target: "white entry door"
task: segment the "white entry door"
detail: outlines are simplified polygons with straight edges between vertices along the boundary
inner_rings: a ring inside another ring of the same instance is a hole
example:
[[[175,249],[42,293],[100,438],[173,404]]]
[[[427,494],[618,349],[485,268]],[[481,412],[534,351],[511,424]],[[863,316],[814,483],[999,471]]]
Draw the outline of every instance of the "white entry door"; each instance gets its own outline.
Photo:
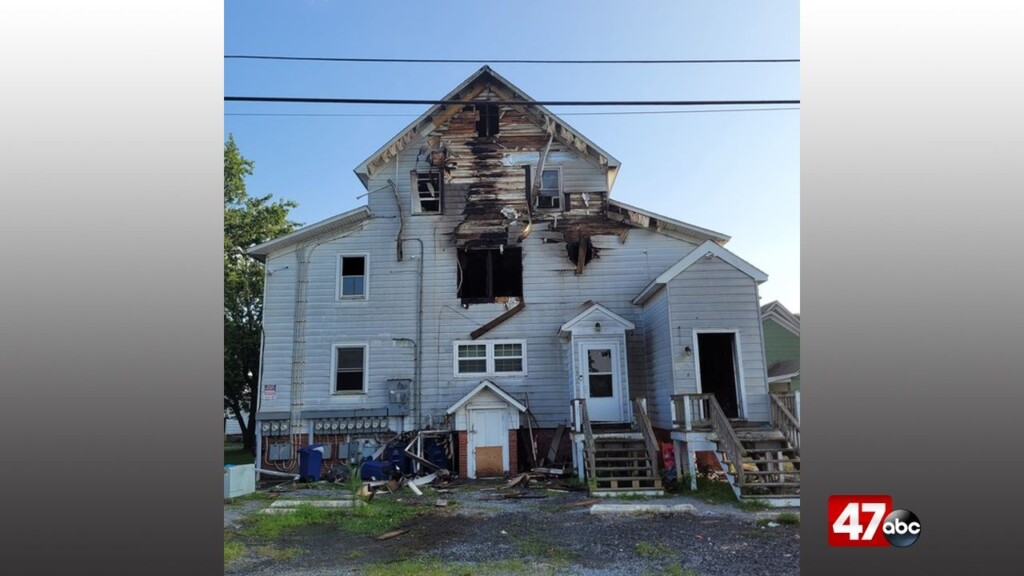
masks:
[[[619,344],[615,342],[603,342],[601,343],[584,343],[580,345],[580,364],[577,368],[582,388],[581,392],[587,403],[588,416],[591,421],[620,422],[624,420],[622,408],[624,391],[619,362]]]
[[[469,409],[467,452],[467,474],[469,478],[477,478],[502,476],[509,466],[508,426],[506,422],[507,410],[502,409]]]

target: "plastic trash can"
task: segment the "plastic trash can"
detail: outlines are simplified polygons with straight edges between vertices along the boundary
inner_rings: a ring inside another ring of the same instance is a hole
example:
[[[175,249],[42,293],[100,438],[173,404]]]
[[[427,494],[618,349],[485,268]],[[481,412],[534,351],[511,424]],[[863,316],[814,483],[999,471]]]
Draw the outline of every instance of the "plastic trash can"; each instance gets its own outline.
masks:
[[[299,454],[299,469],[298,473],[302,481],[311,482],[319,481],[323,454],[323,448],[321,444],[312,444],[298,450]]]

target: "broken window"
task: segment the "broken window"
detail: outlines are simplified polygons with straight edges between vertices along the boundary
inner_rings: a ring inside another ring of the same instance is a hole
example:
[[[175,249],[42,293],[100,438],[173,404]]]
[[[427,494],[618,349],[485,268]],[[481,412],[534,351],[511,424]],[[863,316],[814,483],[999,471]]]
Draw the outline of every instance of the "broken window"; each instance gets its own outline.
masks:
[[[497,105],[491,104],[479,104],[475,106],[478,116],[476,124],[477,133],[479,137],[493,136],[499,133],[499,110]]]
[[[494,302],[497,297],[522,297],[522,249],[518,247],[501,247],[503,248],[459,249],[458,254],[459,269],[457,294],[464,304]]]
[[[364,299],[366,296],[366,256],[340,256],[340,273],[338,295],[339,299]]]
[[[441,213],[443,204],[443,177],[440,169],[432,169],[425,172],[412,171],[413,188],[415,192],[414,203],[414,213]]]
[[[334,362],[334,393],[360,393],[365,392],[366,370],[366,346],[336,346]]]
[[[470,375],[476,376],[483,375],[518,375],[525,374],[525,341],[514,341],[456,342],[456,354],[455,374],[463,376]]]
[[[560,168],[546,168],[542,170],[541,179],[541,183],[537,200],[537,208],[546,209],[557,209],[561,207],[561,185]]]

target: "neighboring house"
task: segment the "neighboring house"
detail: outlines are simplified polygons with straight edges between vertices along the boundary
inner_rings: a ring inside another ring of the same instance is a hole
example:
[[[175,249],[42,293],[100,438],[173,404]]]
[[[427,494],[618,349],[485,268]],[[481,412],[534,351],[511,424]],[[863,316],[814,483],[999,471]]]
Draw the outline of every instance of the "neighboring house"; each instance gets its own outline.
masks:
[[[224,414],[225,423],[224,428],[226,437],[241,436],[242,432],[241,428],[232,410],[228,409],[225,409]],[[249,413],[248,411],[243,411],[241,415],[243,420],[248,421]]]
[[[792,313],[778,301],[774,301],[761,307],[761,314],[765,345],[765,354],[768,368],[769,391],[782,393],[800,391],[800,317]]]
[[[689,393],[709,405],[708,395],[731,422],[768,422],[771,414],[757,292],[768,276],[724,247],[729,237],[610,198],[620,162],[540,105],[486,66],[443,98],[460,104],[435,105],[354,169],[367,191],[367,204],[250,249],[249,253],[266,263],[263,359],[258,435],[261,468],[293,470],[297,448],[309,442],[326,443],[326,462],[368,455],[388,437],[429,429],[452,431],[451,452],[463,477],[493,476],[518,470],[524,429],[544,439],[565,425],[566,450],[579,472],[611,490],[658,489],[656,440],[676,439],[677,453],[712,434],[710,419],[694,413],[686,423],[677,408]],[[617,450],[620,461],[635,457],[627,466],[609,467]]]

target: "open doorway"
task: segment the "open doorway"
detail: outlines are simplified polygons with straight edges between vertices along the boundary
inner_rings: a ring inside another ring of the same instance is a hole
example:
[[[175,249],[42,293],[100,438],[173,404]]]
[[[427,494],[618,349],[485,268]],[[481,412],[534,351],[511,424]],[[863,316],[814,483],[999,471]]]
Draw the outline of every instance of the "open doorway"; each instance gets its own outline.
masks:
[[[713,393],[727,418],[740,418],[740,404],[738,392],[739,382],[736,361],[736,334],[732,332],[697,333],[697,351],[699,367],[700,390],[704,393]]]

